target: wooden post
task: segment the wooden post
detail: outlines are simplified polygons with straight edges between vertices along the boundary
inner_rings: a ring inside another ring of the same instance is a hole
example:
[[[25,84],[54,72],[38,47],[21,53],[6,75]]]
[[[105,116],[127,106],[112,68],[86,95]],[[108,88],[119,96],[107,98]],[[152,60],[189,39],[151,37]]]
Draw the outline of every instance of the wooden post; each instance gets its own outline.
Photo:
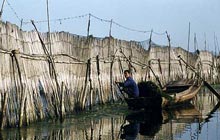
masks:
[[[109,41],[108,44],[109,42],[108,47],[108,56],[109,58],[112,54],[111,47],[111,40],[112,38],[111,33],[112,23],[112,19],[110,23],[109,37]],[[114,51],[114,50],[113,49],[113,51]]]
[[[49,2],[48,1],[50,0],[45,1],[47,2],[47,19],[48,23],[47,21],[48,25],[48,39],[49,51],[50,55],[52,55],[51,44],[50,31],[50,21],[49,8]]]
[[[20,128],[23,124],[24,108],[24,106],[26,98],[26,93],[23,86],[23,80],[21,75],[21,71],[19,62],[20,58],[19,60],[20,57],[18,55],[19,52],[17,50],[13,50],[12,53],[12,58],[14,58],[16,66],[17,66],[18,73],[20,85],[21,100],[20,104],[19,117],[19,126]]]
[[[113,19],[111,19],[110,23],[109,36],[110,37],[111,37],[112,27]]]
[[[151,48],[152,36],[153,30],[151,30],[151,32],[149,40],[149,46],[148,50],[152,49]]]
[[[21,19],[20,28],[21,29],[22,29],[23,23],[23,19]]]
[[[168,56],[169,54],[168,59],[168,81],[170,81],[170,77],[171,67],[171,54],[170,56],[171,50],[170,38],[170,34],[169,36],[166,30],[166,32],[168,41]]]
[[[114,96],[113,83],[113,70],[114,58],[115,58],[113,55],[113,59],[110,64],[110,86],[112,97],[113,103],[114,101]]]
[[[87,86],[89,71],[89,62],[90,64],[89,60],[90,62],[90,58],[87,62],[86,74],[85,79],[84,86],[81,96],[80,100],[81,98],[80,103],[81,101],[80,109],[84,109],[85,105],[86,98],[87,94],[86,95]]]
[[[112,57],[113,57],[111,62],[110,65],[110,87],[112,95],[112,99],[114,103],[115,100],[114,95],[113,82],[113,65],[115,60],[115,56],[118,50],[116,50]]]
[[[48,1],[50,0],[45,1],[47,2],[47,19],[48,23],[47,21],[48,25],[48,35],[47,33],[48,41],[48,45],[49,55],[52,55],[51,41],[50,28],[50,22],[49,7],[49,2]],[[53,66],[52,65],[54,64],[50,63],[49,64],[49,68],[51,77],[54,77],[54,74],[52,68],[53,70]]]
[[[92,77],[91,76],[92,72],[91,69],[92,71],[91,66],[91,59],[89,59],[88,62],[89,71],[88,72],[89,77],[90,89],[90,95],[89,93],[90,97],[90,110],[91,108],[91,107],[93,103],[93,90],[92,81]]]
[[[89,12],[89,17],[87,30],[87,37],[89,37],[90,31],[90,22],[91,14]]]
[[[162,74],[162,70],[160,58],[158,58],[158,66],[160,74]]]
[[[42,46],[42,50],[43,49],[46,56],[47,56],[47,60],[49,64],[49,68],[52,73],[53,73],[52,76],[53,74],[52,78],[54,78],[56,85],[57,92],[59,95],[60,91],[60,86],[58,82],[57,75],[56,71],[55,66],[54,60],[50,53],[46,47],[45,44],[42,39],[39,32],[38,31],[36,26],[35,25],[33,19],[32,22],[31,20],[32,24],[34,27],[36,31]],[[57,108],[58,108],[56,104],[55,107],[55,111],[58,118],[59,116],[58,117],[59,112],[57,112]],[[54,93],[54,97],[57,97],[56,92]]]
[[[100,103],[103,104],[104,103],[103,99],[103,95],[101,94],[103,94],[101,81],[100,76],[100,65],[99,61],[100,63],[99,56],[98,54],[96,57],[97,73],[98,75],[99,91],[99,95]]]

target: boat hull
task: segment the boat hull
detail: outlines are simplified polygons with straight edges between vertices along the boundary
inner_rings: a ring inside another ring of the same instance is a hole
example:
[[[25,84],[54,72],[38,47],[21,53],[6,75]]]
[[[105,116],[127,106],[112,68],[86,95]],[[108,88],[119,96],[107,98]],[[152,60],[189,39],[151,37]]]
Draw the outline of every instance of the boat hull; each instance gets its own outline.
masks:
[[[155,95],[150,97],[145,97],[131,98],[127,98],[126,101],[128,105],[129,109],[133,109],[136,110],[144,108],[145,109],[156,109],[174,107],[184,103],[188,102],[194,98],[199,91],[202,85],[202,83],[198,84],[193,84],[187,88],[183,90],[180,91],[179,89],[175,90],[178,92],[174,92],[170,93],[170,89],[169,92],[163,91],[163,94],[161,94],[155,93]],[[181,87],[182,89],[182,86]]]

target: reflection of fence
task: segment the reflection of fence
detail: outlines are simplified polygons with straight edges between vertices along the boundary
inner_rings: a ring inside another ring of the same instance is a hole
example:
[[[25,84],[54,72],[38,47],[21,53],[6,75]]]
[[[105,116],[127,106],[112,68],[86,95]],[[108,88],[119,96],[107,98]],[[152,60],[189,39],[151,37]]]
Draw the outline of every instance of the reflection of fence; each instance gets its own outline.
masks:
[[[126,69],[132,69],[135,81],[148,80],[155,80],[155,77],[149,76],[148,70],[142,68],[150,63],[155,72],[161,79],[164,84],[167,80],[167,47],[153,47],[149,50],[143,49],[140,43],[132,41],[123,41],[115,39],[111,37],[102,39],[90,37],[82,37],[62,32],[58,33],[52,33],[50,37],[51,39],[51,49],[52,55],[45,55],[44,49],[36,33],[37,32],[23,32],[16,26],[6,23],[1,23],[0,28],[0,95],[0,99],[2,103],[0,106],[1,112],[1,127],[8,126],[27,125],[31,122],[48,117],[53,117],[62,118],[63,114],[72,112],[76,109],[84,109],[85,107],[100,103],[105,103],[110,101],[114,101],[118,99],[118,95],[115,91],[114,84],[114,80],[123,80],[122,71]],[[180,54],[186,58],[186,51],[179,49],[173,49],[171,65],[171,79],[175,79],[185,74],[185,68],[181,72],[180,65],[176,64],[175,54]],[[49,46],[48,39],[46,34],[40,34],[48,50]],[[192,53],[190,56],[192,62],[189,64],[196,65],[198,59]],[[161,62],[155,63],[156,62],[149,63],[151,59],[160,59]],[[50,73],[55,70],[57,79],[54,78],[54,73]],[[51,67],[50,63],[54,63],[55,67]]]
[[[81,140],[90,140],[107,139],[105,140],[112,139],[117,139],[117,135],[118,135],[122,120],[122,117],[118,117],[113,119],[109,118],[105,118],[99,119],[95,118],[91,119],[77,121],[72,118],[69,120],[65,120],[62,125],[58,123],[54,126],[54,122],[42,122],[42,124],[32,126],[27,128],[23,128],[18,131],[13,129],[8,132],[1,132],[1,134],[0,138],[3,139],[16,139],[21,138],[25,140],[31,139],[35,139],[39,140],[44,139],[69,139],[76,140],[74,139]]]

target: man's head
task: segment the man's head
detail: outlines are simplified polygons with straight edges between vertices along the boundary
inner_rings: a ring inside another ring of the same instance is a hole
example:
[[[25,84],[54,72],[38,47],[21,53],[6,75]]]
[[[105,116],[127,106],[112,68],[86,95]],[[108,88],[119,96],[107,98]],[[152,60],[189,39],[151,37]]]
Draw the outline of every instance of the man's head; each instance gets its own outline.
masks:
[[[131,74],[129,70],[124,70],[124,74],[125,78],[131,77]]]

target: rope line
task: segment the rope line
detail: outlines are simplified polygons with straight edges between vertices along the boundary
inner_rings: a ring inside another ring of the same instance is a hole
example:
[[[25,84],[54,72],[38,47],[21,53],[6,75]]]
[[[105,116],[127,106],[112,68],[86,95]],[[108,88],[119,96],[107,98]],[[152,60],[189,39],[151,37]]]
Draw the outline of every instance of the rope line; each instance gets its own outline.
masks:
[[[127,27],[116,22],[112,20],[112,21],[110,20],[101,18],[94,15],[90,13],[88,14],[86,14],[72,17],[68,17],[55,19],[49,20],[51,22],[57,22],[57,21],[61,23],[63,21],[67,20],[71,20],[75,19],[84,18],[89,16],[93,18],[102,22],[111,23],[117,26],[126,30],[140,33],[145,33],[143,34],[150,33],[151,31],[152,30],[139,30]],[[39,21],[35,21],[35,23],[44,23],[48,22],[48,20],[37,20]],[[157,35],[165,35],[166,33],[167,32],[160,33],[152,31],[152,32],[153,33]],[[23,22],[24,25],[29,24],[32,22],[30,21],[25,21],[27,22]]]
[[[143,33],[147,33],[152,32],[150,30],[146,31],[133,29],[131,28],[126,27],[122,25],[120,25],[120,24],[113,21],[114,24],[120,27],[130,31],[138,32]]]
[[[112,23],[117,26],[126,30],[135,32],[144,33],[144,34],[152,32],[153,33],[157,35],[165,35],[166,33],[167,32],[160,33],[149,30],[139,30],[130,28],[120,24],[112,20],[109,20],[98,17],[90,13],[88,14],[87,14],[71,17],[67,17],[55,19],[49,20],[51,22],[57,22],[57,21],[61,24],[62,21],[71,20],[75,19],[84,18],[89,16],[94,18],[95,19],[102,21],[100,22],[105,22]],[[6,0],[7,5],[8,5],[13,12],[16,17],[22,24],[27,25],[25,24],[30,24],[31,22],[32,21],[27,21],[23,22],[22,18],[20,18],[15,10],[12,6],[8,1],[9,0]],[[35,23],[44,23],[49,21],[47,20],[38,20],[40,21],[35,21]]]
[[[74,19],[87,17],[89,14],[83,14],[85,15],[81,15],[72,17],[68,17],[56,19],[49,20],[49,21],[54,22],[59,21],[59,22],[67,20],[71,20]],[[48,22],[48,20],[41,20],[37,21],[34,21],[34,23],[41,23]],[[22,23],[26,24],[30,24],[32,22],[30,21],[27,21]]]
[[[16,12],[9,2],[7,1],[9,0],[6,0],[6,2],[9,7],[12,11],[18,20],[21,21],[21,17],[20,19],[18,15]]]
[[[106,22],[111,23],[111,20],[103,19],[96,16],[92,14],[90,14],[90,16],[103,22]]]

